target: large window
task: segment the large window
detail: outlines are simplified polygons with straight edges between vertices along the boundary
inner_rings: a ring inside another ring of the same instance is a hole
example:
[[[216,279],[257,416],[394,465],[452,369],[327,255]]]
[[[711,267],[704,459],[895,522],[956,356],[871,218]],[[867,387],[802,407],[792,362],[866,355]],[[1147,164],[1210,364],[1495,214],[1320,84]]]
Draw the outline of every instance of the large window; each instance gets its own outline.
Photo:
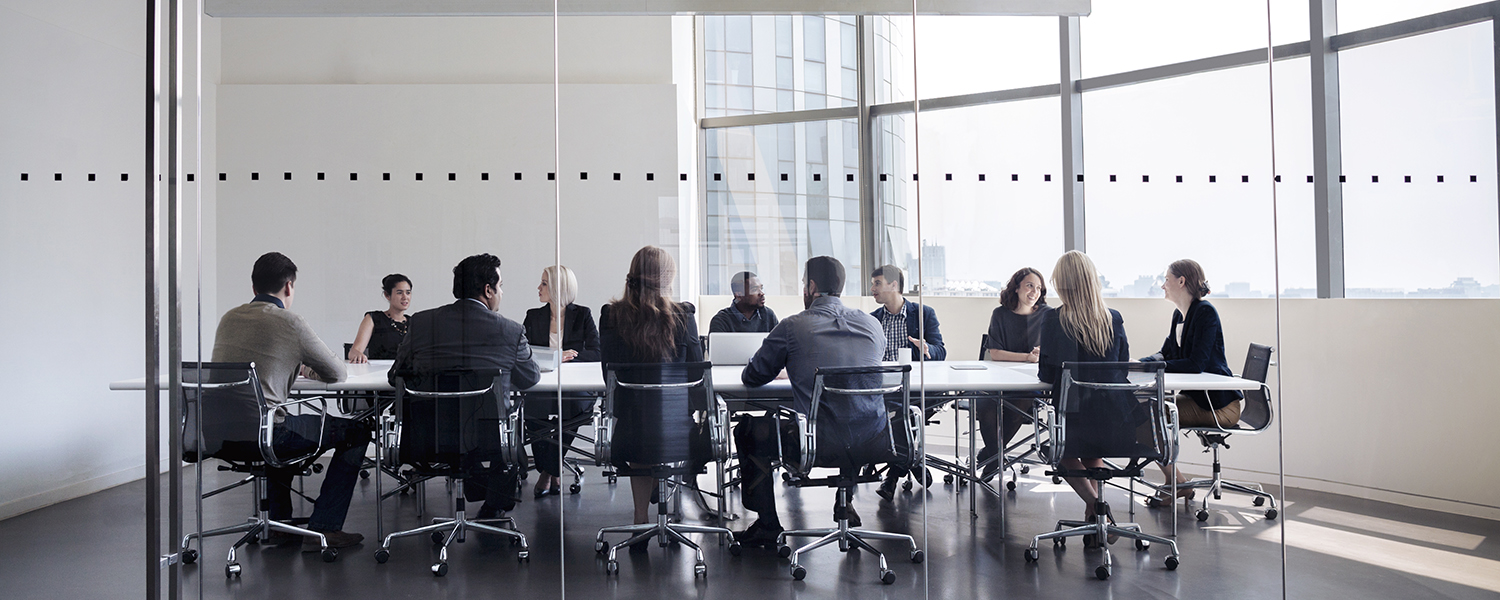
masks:
[[[857,103],[857,45],[854,17],[792,16],[712,16],[703,18],[704,34],[703,64],[705,115],[709,117],[852,106]]]

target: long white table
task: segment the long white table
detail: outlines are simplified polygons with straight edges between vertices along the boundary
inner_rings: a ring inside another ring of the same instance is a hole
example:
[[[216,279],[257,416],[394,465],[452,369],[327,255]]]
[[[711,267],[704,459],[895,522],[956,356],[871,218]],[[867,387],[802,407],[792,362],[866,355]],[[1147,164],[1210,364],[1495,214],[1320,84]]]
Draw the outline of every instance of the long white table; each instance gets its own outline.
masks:
[[[962,392],[1004,392],[1049,391],[1051,386],[1037,380],[1037,365],[1029,363],[979,361],[947,361],[912,364],[911,384],[914,393],[924,390],[933,393]],[[393,391],[386,377],[393,361],[378,361],[347,365],[348,376],[344,382],[329,384],[299,377],[291,388],[295,392],[348,392]],[[604,392],[603,371],[598,363],[563,363],[560,369],[542,374],[540,381],[526,392]],[[788,380],[775,380],[763,386],[751,388],[741,382],[742,366],[716,366],[711,370],[715,392],[732,397],[754,396],[761,397],[791,396],[791,386]],[[1165,386],[1172,390],[1250,390],[1260,388],[1260,383],[1235,377],[1207,374],[1188,374],[1166,373]],[[144,377],[110,383],[110,390],[145,390]]]

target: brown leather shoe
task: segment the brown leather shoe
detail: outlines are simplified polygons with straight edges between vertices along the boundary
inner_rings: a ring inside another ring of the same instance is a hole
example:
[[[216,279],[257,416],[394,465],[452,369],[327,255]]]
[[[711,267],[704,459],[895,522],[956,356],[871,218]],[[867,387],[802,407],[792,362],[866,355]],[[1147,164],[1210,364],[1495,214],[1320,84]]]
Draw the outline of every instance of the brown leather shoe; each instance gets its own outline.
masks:
[[[327,538],[328,548],[344,548],[360,544],[364,539],[362,535],[357,533],[348,533],[340,531],[321,532]],[[303,536],[302,552],[320,552],[322,548],[319,538],[311,536]]]

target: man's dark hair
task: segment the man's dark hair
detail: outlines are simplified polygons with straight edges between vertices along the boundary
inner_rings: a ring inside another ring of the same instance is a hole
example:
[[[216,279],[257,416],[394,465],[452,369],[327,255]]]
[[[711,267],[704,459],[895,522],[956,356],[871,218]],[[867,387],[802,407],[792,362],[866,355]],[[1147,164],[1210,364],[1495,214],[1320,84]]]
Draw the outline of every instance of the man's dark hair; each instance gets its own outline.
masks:
[[[475,298],[483,298],[485,286],[499,287],[500,278],[497,270],[501,265],[501,260],[496,256],[487,253],[466,257],[453,270],[454,277],[452,293],[456,299]]]
[[[887,282],[896,281],[898,284],[897,289],[898,293],[904,293],[905,288],[903,272],[896,266],[887,264],[877,268],[871,273],[871,278],[878,277],[883,277]]]
[[[295,282],[297,274],[297,267],[289,258],[278,252],[269,252],[259,257],[254,264],[251,275],[253,290],[258,294],[275,294],[280,292],[288,282]]]
[[[820,294],[837,297],[841,295],[845,280],[845,270],[841,262],[831,256],[819,256],[808,259],[805,268],[807,280],[814,282]]]
[[[747,271],[742,271],[732,276],[730,280],[730,285],[733,295],[740,296],[746,295],[746,291],[748,286],[748,280],[757,277],[755,273]]]

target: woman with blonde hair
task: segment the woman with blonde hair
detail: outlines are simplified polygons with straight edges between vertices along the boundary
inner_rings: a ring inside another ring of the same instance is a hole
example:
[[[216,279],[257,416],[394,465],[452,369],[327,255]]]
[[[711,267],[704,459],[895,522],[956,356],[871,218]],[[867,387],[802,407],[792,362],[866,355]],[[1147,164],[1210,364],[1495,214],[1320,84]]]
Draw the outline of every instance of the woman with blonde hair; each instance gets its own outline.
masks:
[[[703,361],[703,352],[692,304],[674,302],[671,298],[671,285],[675,275],[675,264],[670,254],[657,246],[645,246],[632,257],[624,291],[620,298],[601,308],[599,321],[602,362],[607,363],[674,363]],[[653,477],[634,475],[631,479],[635,523],[649,523],[650,496],[655,487]],[[632,551],[644,551],[644,542],[632,547]]]
[[[529,345],[550,347],[560,352],[560,361],[597,362],[601,359],[599,336],[590,308],[575,304],[578,286],[576,275],[565,266],[553,265],[543,269],[538,289],[538,299],[544,305],[527,311],[523,324]],[[538,472],[538,480],[534,488],[535,498],[560,493],[561,466],[555,441],[549,437],[532,441],[533,458]],[[558,413],[557,395],[553,394],[527,394],[527,416],[550,416]],[[564,395],[561,421],[565,422],[589,410],[594,398]],[[577,426],[563,430],[564,447],[571,447]],[[532,428],[541,429],[545,424],[535,423]]]
[[[1043,316],[1038,372],[1040,380],[1057,387],[1061,379],[1063,362],[1124,362],[1130,360],[1128,342],[1120,313],[1107,307],[1103,299],[1100,282],[1095,266],[1085,253],[1071,250],[1059,258],[1053,271],[1052,282],[1062,304]],[[1068,477],[1067,481],[1085,503],[1085,520],[1092,522],[1094,518],[1094,507],[1100,493],[1094,482],[1086,478]],[[1061,460],[1060,466],[1067,470],[1104,467],[1103,460],[1098,458],[1072,458]]]

